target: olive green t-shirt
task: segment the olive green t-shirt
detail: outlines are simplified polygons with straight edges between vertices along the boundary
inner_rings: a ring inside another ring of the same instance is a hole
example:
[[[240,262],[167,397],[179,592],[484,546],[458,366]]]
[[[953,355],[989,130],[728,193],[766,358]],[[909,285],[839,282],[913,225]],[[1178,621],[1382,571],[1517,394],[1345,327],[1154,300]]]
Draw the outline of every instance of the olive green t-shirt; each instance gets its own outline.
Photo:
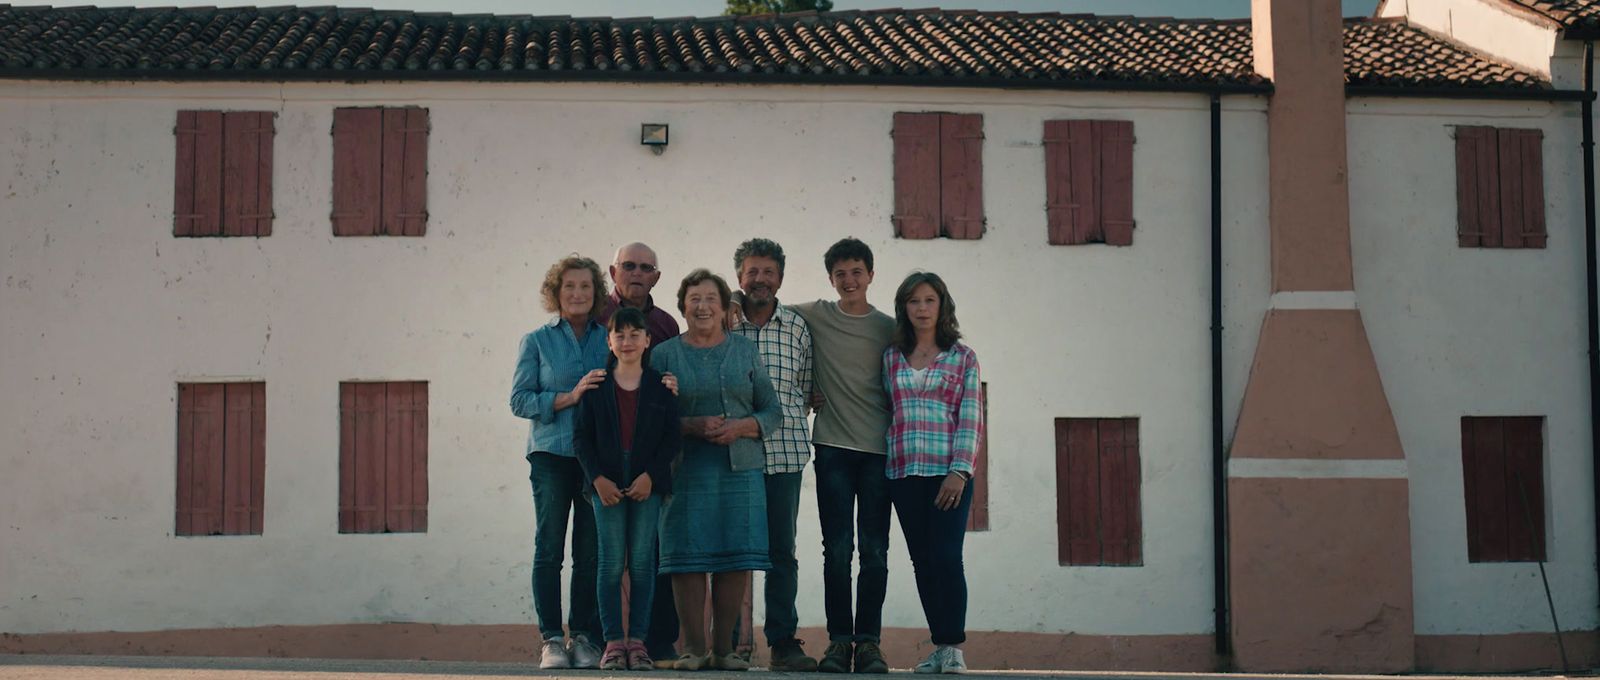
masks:
[[[865,315],[857,316],[843,312],[835,301],[820,300],[790,305],[806,322],[812,334],[816,385],[826,402],[816,418],[813,434],[813,443],[858,451],[887,454],[886,434],[891,422],[888,397],[883,387],[882,368],[884,351],[891,341],[895,326],[894,319],[874,308]]]

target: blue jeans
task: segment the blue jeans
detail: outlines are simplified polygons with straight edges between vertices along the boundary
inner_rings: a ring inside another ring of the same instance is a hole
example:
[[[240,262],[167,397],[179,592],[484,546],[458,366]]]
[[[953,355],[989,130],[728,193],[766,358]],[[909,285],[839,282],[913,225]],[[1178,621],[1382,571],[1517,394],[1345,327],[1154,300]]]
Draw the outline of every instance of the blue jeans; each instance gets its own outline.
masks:
[[[656,579],[657,551],[657,537],[662,501],[661,494],[653,494],[643,502],[623,498],[616,506],[603,506],[597,495],[592,496],[598,542],[598,600],[604,640],[609,642],[630,638],[642,641],[649,633]],[[629,619],[625,632],[622,618],[621,583],[625,567],[630,576]]]
[[[885,473],[886,455],[861,452],[818,444],[816,448],[817,493],[824,552],[823,574],[827,629],[831,641],[878,642],[881,635],[882,609],[887,587],[887,561],[891,508]],[[856,585],[854,617],[852,621],[851,567],[852,553],[858,549],[860,553],[860,564]]]
[[[798,623],[796,604],[798,581],[798,563],[796,557],[796,544],[797,520],[803,472],[787,473],[769,473],[764,476],[766,490],[769,555],[772,567],[764,576],[764,592],[765,614],[764,633],[769,645],[794,638]]]
[[[888,481],[890,495],[903,532],[914,570],[917,589],[929,626],[932,643],[940,645],[955,645],[965,642],[965,621],[967,606],[967,588],[962,557],[967,521],[973,498],[973,484],[966,484],[959,502],[952,510],[940,510],[933,504],[945,477],[912,477]]]
[[[569,515],[573,531],[571,541],[573,562],[570,589],[571,606],[567,625],[573,635],[584,634],[597,641],[601,633],[596,603],[597,543],[593,513],[589,503],[581,494],[585,477],[577,459],[544,452],[533,452],[528,455],[536,521],[532,575],[532,590],[535,612],[541,636],[546,640],[560,640],[564,635],[562,623],[561,578]]]

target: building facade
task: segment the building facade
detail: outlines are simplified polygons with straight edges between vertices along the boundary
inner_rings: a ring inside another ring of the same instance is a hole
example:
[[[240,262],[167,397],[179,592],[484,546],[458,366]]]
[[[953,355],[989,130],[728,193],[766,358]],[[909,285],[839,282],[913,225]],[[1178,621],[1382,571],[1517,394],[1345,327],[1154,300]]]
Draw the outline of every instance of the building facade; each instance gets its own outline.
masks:
[[[837,238],[858,236],[878,255],[871,301],[885,310],[902,275],[928,269],[947,279],[986,382],[988,425],[978,524],[967,536],[969,659],[976,668],[1484,671],[1560,667],[1540,562],[1573,667],[1600,664],[1585,258],[1580,21],[1531,0],[1389,0],[1374,19],[1340,23],[1335,2],[1257,1],[1253,23],[970,13],[844,13],[680,22],[450,17],[344,10],[0,10],[4,358],[0,651],[528,659],[535,651],[528,586],[533,526],[520,421],[505,407],[518,337],[545,320],[536,286],[550,263],[571,252],[602,260],[624,242],[652,243],[665,273],[655,299],[669,307],[676,278],[701,265],[728,275],[740,240],[768,236],[789,252],[784,301],[831,297],[820,255]],[[895,536],[885,623],[889,661],[906,666],[928,641],[903,543]],[[822,640],[820,533],[808,474],[799,534],[803,638]],[[1438,17],[1496,13],[1516,30],[1441,30]],[[668,124],[670,141],[659,155],[637,141],[641,124]],[[1214,225],[1220,237],[1220,301],[1212,297]],[[1219,421],[1229,458],[1218,474],[1212,429]],[[1221,304],[1221,344],[1213,346],[1212,302]]]

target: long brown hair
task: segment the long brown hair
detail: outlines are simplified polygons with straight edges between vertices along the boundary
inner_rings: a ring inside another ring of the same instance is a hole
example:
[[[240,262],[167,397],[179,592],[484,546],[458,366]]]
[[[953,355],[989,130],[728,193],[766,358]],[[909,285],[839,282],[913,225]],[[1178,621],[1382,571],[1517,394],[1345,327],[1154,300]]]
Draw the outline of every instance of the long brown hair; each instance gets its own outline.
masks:
[[[909,355],[916,347],[916,336],[907,312],[907,303],[916,287],[925,283],[932,287],[939,299],[939,311],[935,329],[935,341],[941,350],[949,350],[962,336],[955,313],[955,303],[941,277],[931,272],[912,272],[900,285],[895,296],[895,310],[896,326],[891,343],[905,355]]]

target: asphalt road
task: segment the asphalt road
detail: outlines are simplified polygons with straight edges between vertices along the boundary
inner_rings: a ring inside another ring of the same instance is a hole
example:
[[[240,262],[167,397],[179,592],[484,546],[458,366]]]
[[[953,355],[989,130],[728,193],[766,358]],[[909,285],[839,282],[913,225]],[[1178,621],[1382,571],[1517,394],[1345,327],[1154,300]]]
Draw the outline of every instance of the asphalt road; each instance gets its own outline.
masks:
[[[715,677],[731,680],[728,673],[689,673],[662,671],[635,673],[588,671],[541,671],[531,664],[413,661],[242,658],[147,657],[0,655],[0,680],[408,680],[486,680],[520,678],[624,679],[639,680],[653,676],[679,679]],[[1229,674],[1136,673],[1014,671],[972,672],[971,677],[1005,678],[1009,680],[1060,678],[1075,680],[1230,680],[1314,678],[1320,680],[1392,676],[1312,676]],[[802,677],[819,680],[825,675],[750,671],[737,676],[743,680],[791,680]],[[1455,677],[1459,676],[1410,676],[1406,679]],[[898,670],[894,675],[907,675],[908,671]],[[1552,678],[1548,675],[1523,677]]]

